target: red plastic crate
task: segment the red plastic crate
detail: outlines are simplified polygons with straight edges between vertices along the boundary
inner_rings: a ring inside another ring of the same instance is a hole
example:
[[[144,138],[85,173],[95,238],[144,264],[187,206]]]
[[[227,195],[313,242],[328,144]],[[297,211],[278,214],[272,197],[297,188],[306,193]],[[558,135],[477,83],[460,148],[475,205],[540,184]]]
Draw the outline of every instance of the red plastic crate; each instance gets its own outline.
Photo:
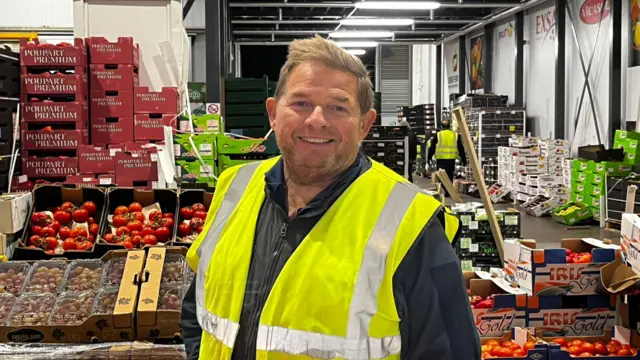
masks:
[[[91,100],[90,110],[92,118],[118,117],[123,118],[133,118],[133,91],[107,91],[93,90],[90,92]]]
[[[140,181],[158,181],[157,156],[153,158],[152,154],[143,155],[121,151],[116,153],[115,157],[116,161],[116,184]]]
[[[159,92],[153,92],[147,87],[135,87],[134,108],[135,113],[150,113],[171,114],[175,114],[179,113],[179,104],[177,88],[173,87],[165,87]]]
[[[51,68],[66,67],[86,67],[88,63],[87,58],[87,50],[83,39],[79,38],[75,38],[73,44],[67,43],[61,43],[56,45],[48,44],[41,44],[37,38],[33,42],[29,42],[25,39],[21,39],[20,44],[20,65],[28,67],[47,67]]]
[[[22,142],[22,150],[77,150],[79,145],[88,144],[88,132],[87,128],[82,130],[53,130],[49,131],[39,130],[22,130],[21,142]]]
[[[139,76],[136,69],[131,65],[127,65],[115,64],[111,65],[103,64],[92,64],[90,67],[90,86],[91,90],[96,90],[107,91],[112,90],[133,91],[134,87],[139,85]]]
[[[28,74],[22,76],[22,81],[21,94],[53,95],[82,94],[86,94],[88,87],[88,80],[86,74],[77,74],[61,75],[55,74],[46,73],[42,74]]]
[[[172,126],[172,121],[175,123],[176,114],[134,114],[134,141],[159,141],[164,140],[164,126]]]
[[[134,130],[133,117],[92,117],[91,122],[91,136],[92,144],[98,146],[103,146],[111,144],[118,144],[133,141]]]
[[[115,155],[117,151],[108,149],[104,147],[97,147],[90,145],[82,145],[78,147],[79,171],[82,174],[111,174],[115,173]]]
[[[89,58],[90,64],[127,64],[139,68],[139,45],[135,44],[132,37],[119,37],[116,42],[109,42],[105,37],[91,37],[87,39],[87,45],[89,49]]]
[[[73,175],[77,173],[78,165],[78,159],[74,157],[46,157],[40,158],[30,157],[28,158],[22,157],[22,170],[23,174],[31,178],[58,178],[65,177],[69,175]]]

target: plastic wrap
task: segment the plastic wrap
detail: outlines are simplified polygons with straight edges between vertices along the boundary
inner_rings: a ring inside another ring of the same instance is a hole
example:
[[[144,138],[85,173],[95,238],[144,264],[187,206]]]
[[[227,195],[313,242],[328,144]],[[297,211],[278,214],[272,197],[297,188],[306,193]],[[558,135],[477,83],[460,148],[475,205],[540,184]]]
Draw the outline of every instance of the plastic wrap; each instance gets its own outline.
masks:
[[[68,264],[62,261],[44,260],[35,263],[31,270],[23,292],[27,293],[56,293],[60,290],[65,272]]]
[[[47,324],[56,301],[55,295],[48,293],[33,293],[31,294],[24,294],[18,298],[13,307],[9,318],[8,325],[13,326],[34,326],[45,325]]]
[[[104,288],[99,291],[94,301],[92,310],[92,314],[113,314],[117,299],[119,290],[118,288]]]
[[[0,296],[0,325],[5,325],[9,317],[12,308],[14,304],[17,299],[14,295],[7,293],[2,293]]]
[[[0,293],[10,293],[14,295],[19,296],[22,290],[32,265],[26,262],[16,261],[14,262],[4,262],[0,263]]]
[[[126,257],[117,257],[109,260],[106,265],[103,271],[101,286],[104,287],[120,287],[121,281],[123,275],[126,259]]]
[[[77,260],[70,263],[66,272],[63,284],[63,291],[77,291],[98,290],[99,288],[102,275],[103,262],[99,260]]]
[[[179,360],[186,359],[186,355],[184,349],[184,345],[164,345],[135,342],[117,342],[119,343],[97,344],[20,344],[12,343],[10,344],[0,343],[0,358],[5,358],[19,360],[78,360],[99,359],[120,360],[143,359],[156,359]]]
[[[63,292],[58,298],[54,307],[54,310],[49,321],[49,325],[81,325],[90,315],[95,296],[95,291],[86,291],[84,292]]]
[[[165,260],[163,267],[161,278],[161,284],[178,284],[182,285],[184,279],[186,267],[186,259],[184,255],[180,254],[167,254]]]
[[[180,285],[161,285],[160,287],[158,305],[158,310],[181,311],[183,295],[183,287]]]

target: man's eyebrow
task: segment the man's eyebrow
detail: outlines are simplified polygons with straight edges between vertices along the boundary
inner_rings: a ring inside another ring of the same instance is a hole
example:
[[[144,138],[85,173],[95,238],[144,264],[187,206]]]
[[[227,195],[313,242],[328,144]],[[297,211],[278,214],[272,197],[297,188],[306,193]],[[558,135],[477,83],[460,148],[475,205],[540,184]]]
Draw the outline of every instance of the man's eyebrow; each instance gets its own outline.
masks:
[[[343,103],[349,103],[350,101],[351,100],[347,97],[343,96],[332,95],[331,98],[336,101]]]
[[[295,97],[300,98],[309,97],[309,94],[305,92],[292,92],[294,93],[290,94],[290,97]]]

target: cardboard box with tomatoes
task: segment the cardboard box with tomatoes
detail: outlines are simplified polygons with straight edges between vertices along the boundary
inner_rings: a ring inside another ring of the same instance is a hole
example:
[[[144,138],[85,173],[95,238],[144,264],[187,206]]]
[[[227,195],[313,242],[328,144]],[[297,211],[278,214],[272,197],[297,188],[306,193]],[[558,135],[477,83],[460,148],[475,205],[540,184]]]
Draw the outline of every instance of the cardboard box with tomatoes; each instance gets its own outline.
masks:
[[[547,344],[539,342],[530,332],[523,328],[517,327],[497,337],[491,337],[481,338],[481,353],[482,359],[499,358],[511,360],[522,359],[549,360],[548,355]]]
[[[189,247],[200,233],[202,232],[205,220],[213,198],[213,193],[197,189],[182,190],[179,195],[178,205],[179,209],[177,216],[177,231],[174,243],[176,245]]]
[[[20,343],[86,343],[116,341],[132,341],[135,337],[135,326],[136,302],[141,275],[145,259],[143,250],[135,251],[113,251],[96,260],[74,260],[38,261],[32,264],[25,262],[8,262],[0,264],[0,278],[4,279],[5,285],[0,292],[0,302],[2,306],[0,313],[0,341]]]
[[[101,239],[96,245],[96,253],[101,254],[113,249],[126,248],[130,249],[158,245],[167,245],[172,241],[175,234],[175,216],[177,209],[177,195],[174,190],[166,189],[142,190],[131,188],[112,188],[107,193],[107,201],[105,219],[100,229]]]
[[[640,355],[638,355],[638,347],[640,347],[640,337],[636,331],[630,330],[621,326],[617,326],[606,331],[602,335],[596,336],[549,337],[540,336],[540,339],[549,343],[548,348],[549,360],[569,360],[577,357],[594,360],[599,359],[621,359],[636,360],[640,359]]]
[[[15,250],[13,260],[35,260],[62,257],[71,259],[95,257],[94,250],[94,245],[99,237],[98,231],[103,221],[106,200],[105,193],[102,189],[94,188],[66,188],[59,185],[40,185],[33,192],[33,203],[21,238]]]

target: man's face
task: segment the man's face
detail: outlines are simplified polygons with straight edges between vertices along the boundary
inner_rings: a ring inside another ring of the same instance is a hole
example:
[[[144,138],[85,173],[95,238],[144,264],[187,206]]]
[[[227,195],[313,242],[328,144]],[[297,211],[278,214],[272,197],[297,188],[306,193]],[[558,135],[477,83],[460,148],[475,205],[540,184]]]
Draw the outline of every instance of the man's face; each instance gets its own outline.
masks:
[[[354,75],[329,68],[323,65],[314,63],[304,63],[295,67],[290,74],[282,95],[279,100],[269,99],[267,103],[271,126],[275,133],[279,147],[289,167],[289,171],[310,179],[336,175],[351,165],[357,154],[360,141],[366,136],[376,116],[375,110],[370,110],[363,116],[359,107],[357,79]]]

